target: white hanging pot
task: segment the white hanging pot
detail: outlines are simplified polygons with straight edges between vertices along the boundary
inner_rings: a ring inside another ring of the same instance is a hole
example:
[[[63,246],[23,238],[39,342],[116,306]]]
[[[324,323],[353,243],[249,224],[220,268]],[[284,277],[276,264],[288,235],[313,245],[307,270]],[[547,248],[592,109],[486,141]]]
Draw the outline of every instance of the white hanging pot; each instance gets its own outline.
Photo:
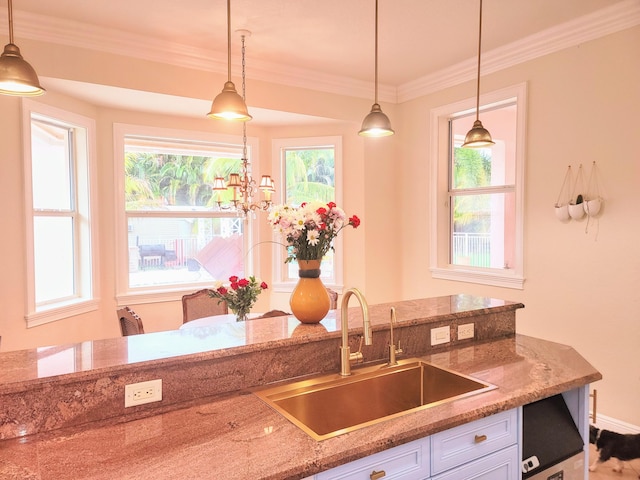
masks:
[[[569,207],[568,205],[556,205],[555,208],[555,214],[558,219],[559,220],[563,222],[569,221],[570,220]]]
[[[580,203],[572,204],[571,203],[568,207],[569,215],[570,215],[572,219],[578,220],[582,218],[585,214],[585,211],[583,205],[584,203],[581,201]]]
[[[587,201],[582,204],[585,212],[589,217],[593,217],[597,215],[600,211],[602,203],[600,196],[595,198]]]

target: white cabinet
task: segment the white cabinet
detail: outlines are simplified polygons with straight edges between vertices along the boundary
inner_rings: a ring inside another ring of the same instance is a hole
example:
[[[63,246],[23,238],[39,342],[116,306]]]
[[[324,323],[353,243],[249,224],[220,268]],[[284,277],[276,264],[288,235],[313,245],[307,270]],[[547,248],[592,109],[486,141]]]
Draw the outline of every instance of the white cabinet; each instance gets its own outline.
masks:
[[[496,452],[480,458],[456,468],[447,471],[439,475],[434,476],[431,480],[513,480],[520,479],[520,467],[521,463],[518,458],[518,445],[513,445]]]
[[[489,480],[515,480],[519,478],[517,409],[503,412],[412,442],[390,449],[318,474],[315,480],[430,480],[464,480],[468,479]]]
[[[390,480],[423,480],[428,477],[429,469],[429,437],[398,446],[370,456],[318,474],[315,478],[319,480],[375,480],[379,479]]]
[[[480,458],[509,446],[518,444],[518,421],[517,410],[513,409],[487,417],[435,434],[431,438],[431,472],[433,476],[460,465]]]

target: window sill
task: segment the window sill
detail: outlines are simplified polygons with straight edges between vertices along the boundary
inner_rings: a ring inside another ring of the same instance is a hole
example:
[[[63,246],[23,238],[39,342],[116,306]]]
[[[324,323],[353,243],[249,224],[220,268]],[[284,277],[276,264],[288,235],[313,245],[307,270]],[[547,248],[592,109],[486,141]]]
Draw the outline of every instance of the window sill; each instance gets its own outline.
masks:
[[[524,278],[512,271],[507,270],[503,273],[498,273],[498,271],[474,270],[451,268],[431,268],[432,278],[439,279],[481,284],[485,285],[516,289],[522,290],[524,285]]]
[[[91,300],[83,300],[70,304],[59,306],[53,306],[46,310],[29,314],[26,316],[27,328],[35,327],[41,325],[64,319],[69,317],[86,313],[93,311],[97,311],[99,307],[99,299],[93,299]]]

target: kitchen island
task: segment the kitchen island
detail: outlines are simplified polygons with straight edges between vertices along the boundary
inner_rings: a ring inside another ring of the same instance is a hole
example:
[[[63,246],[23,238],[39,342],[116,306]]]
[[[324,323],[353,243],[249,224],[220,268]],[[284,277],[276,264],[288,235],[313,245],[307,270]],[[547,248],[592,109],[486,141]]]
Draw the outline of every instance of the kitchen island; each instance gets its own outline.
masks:
[[[177,394],[170,382],[165,382],[171,407],[134,407],[132,414],[114,415],[53,429],[39,428],[39,433],[0,440],[0,479],[155,479],[301,479],[355,460],[559,393],[578,389],[601,378],[599,372],[571,347],[517,334],[506,317],[512,315],[515,327],[515,311],[523,305],[479,297],[453,296],[397,303],[398,321],[396,335],[402,342],[406,357],[419,357],[430,363],[486,381],[498,387],[494,390],[414,412],[319,442],[315,441],[253,394],[255,389],[275,381],[292,378],[293,363],[311,373],[338,372],[339,311],[317,328],[285,331],[288,319],[271,319],[262,326],[271,331],[280,330],[269,342],[270,351],[264,342],[266,333],[253,332],[257,342],[218,350],[190,354],[208,362],[209,377],[202,377],[189,355],[127,363],[112,361],[110,365],[75,374],[96,384],[95,376],[114,375],[129,369],[137,371],[155,367],[157,376],[163,370],[171,374],[169,364],[184,363],[183,384],[192,389],[201,382],[224,385],[216,394],[190,397],[182,403],[174,399]],[[420,349],[413,329],[471,322],[476,324],[475,338],[459,341],[453,336],[449,344]],[[388,329],[388,305],[371,307],[374,340],[380,347],[380,354],[362,349],[373,362],[383,362]],[[360,313],[354,308],[349,311],[349,330],[356,345]],[[253,363],[265,357],[252,355],[267,352],[272,361],[269,365]],[[21,387],[40,385],[41,378],[21,381]],[[55,375],[50,382],[64,381],[66,375]],[[0,385],[9,395],[11,381]],[[215,332],[199,332],[203,339]],[[123,394],[114,387],[120,403]],[[317,350],[317,356],[309,357],[308,352]],[[56,400],[58,410],[66,408]],[[0,413],[5,422],[8,414]],[[112,339],[117,343],[128,339]]]

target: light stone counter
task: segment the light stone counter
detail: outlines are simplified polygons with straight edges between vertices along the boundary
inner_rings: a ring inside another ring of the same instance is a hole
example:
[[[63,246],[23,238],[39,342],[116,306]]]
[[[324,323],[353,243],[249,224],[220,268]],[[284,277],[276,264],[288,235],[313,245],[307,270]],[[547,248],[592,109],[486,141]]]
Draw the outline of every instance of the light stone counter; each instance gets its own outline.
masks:
[[[496,390],[419,411],[317,443],[250,392],[256,387],[301,375],[339,371],[340,312],[333,312],[318,326],[299,325],[292,317],[279,317],[207,329],[191,329],[0,354],[0,468],[0,479],[130,480],[219,479],[231,480],[298,479],[421,437],[596,381],[602,376],[571,347],[515,334],[515,312],[524,305],[480,296],[458,295],[370,306],[375,345],[363,349],[366,361],[383,362],[387,353],[389,308],[393,305],[397,310],[399,323],[395,333],[408,357],[420,357],[437,365],[477,377],[498,386]],[[163,402],[123,409],[125,383],[163,378]],[[453,339],[447,346],[429,347],[429,328],[450,325]],[[362,323],[356,308],[349,310],[350,345],[356,349]],[[456,324],[475,323],[475,339],[456,340]],[[63,362],[57,353],[73,351],[73,362]]]
[[[277,480],[298,479],[433,433],[599,380],[602,376],[572,348],[543,340],[518,335],[513,337],[458,348],[423,356],[425,360],[493,383],[499,389],[393,419],[318,443],[246,390],[213,399],[205,403],[134,421],[101,427],[64,429],[28,437],[0,442],[0,479],[107,480],[119,479],[144,480],[209,479],[242,480],[272,479]]]

